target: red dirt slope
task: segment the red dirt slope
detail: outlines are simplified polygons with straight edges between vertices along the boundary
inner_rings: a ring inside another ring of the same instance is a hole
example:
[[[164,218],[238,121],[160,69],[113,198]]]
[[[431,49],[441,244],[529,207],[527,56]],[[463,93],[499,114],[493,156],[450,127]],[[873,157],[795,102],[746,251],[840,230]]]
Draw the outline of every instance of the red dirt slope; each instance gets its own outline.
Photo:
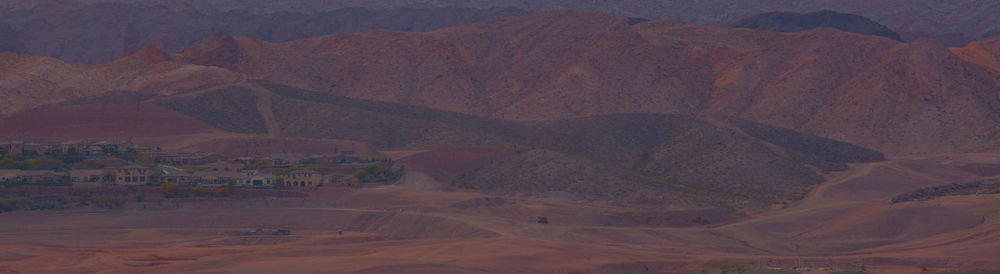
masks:
[[[630,26],[627,19],[599,13],[551,12],[502,18],[425,33],[379,31],[322,37],[277,44],[218,35],[181,54],[193,62],[233,68],[244,74],[310,90],[320,90],[351,97],[405,103],[504,119],[527,120],[552,119],[629,112],[729,115],[831,137],[893,153],[923,153],[997,148],[997,112],[1000,107],[995,80],[977,71],[939,43],[925,39],[906,44],[879,37],[848,33],[826,28],[791,34],[689,25],[668,21],[652,21]],[[205,51],[225,46],[225,52]]]

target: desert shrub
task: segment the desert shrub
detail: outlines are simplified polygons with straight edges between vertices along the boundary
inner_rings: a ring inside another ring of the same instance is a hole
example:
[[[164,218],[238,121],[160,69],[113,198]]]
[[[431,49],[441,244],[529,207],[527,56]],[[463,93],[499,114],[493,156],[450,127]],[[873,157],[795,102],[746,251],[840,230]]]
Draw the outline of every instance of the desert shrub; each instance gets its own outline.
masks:
[[[29,208],[31,210],[52,210],[65,209],[69,208],[66,201],[64,201],[57,199],[46,199],[42,200],[32,201]]]
[[[910,201],[914,201],[929,200],[938,197],[954,195],[962,195],[991,194],[1000,193],[1000,180],[992,179],[975,181],[964,183],[953,183],[945,185],[927,187],[918,189],[908,193],[898,195],[889,200],[891,204]]]
[[[66,169],[67,165],[62,161],[58,159],[46,156],[40,156],[42,157],[30,158],[14,158],[6,157],[0,160],[0,169],[10,169],[33,170],[57,170]]]
[[[732,123],[749,135],[769,142],[795,152],[815,156],[807,158],[811,163],[821,163],[826,166],[835,163],[857,163],[881,161],[885,160],[884,155],[877,151],[848,143],[812,135],[806,134],[789,129],[781,128],[744,120],[733,120]]]
[[[180,193],[180,187],[178,184],[174,183],[165,183],[160,186],[160,188],[162,193],[163,193],[166,198],[172,198],[177,197]]]
[[[102,208],[113,209],[120,208],[126,203],[123,199],[112,197],[102,197],[93,200],[94,206]]]
[[[0,212],[12,211],[30,204],[27,200],[19,199],[0,199]]]
[[[366,180],[366,178],[370,175],[368,171],[365,169],[357,169],[353,174],[355,178],[362,181]]]
[[[245,133],[266,133],[267,129],[264,120],[256,110],[257,99],[250,90],[240,87],[231,87],[212,92],[201,94],[191,100],[175,100],[158,103],[161,105],[200,120],[220,129],[232,132]]]

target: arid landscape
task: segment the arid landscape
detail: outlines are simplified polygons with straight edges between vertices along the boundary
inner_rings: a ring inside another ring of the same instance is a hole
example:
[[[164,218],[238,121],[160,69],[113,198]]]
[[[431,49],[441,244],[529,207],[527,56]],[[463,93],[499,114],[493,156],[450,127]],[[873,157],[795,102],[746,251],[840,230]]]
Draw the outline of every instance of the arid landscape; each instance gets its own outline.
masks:
[[[706,212],[693,208],[666,208],[641,210],[612,203],[584,203],[560,197],[500,196],[455,190],[425,173],[449,174],[440,170],[413,171],[397,184],[369,188],[323,187],[302,198],[220,201],[165,202],[114,210],[24,211],[4,214],[2,219],[3,271],[26,272],[96,271],[107,272],[157,271],[162,272],[383,272],[542,273],[631,271],[636,272],[674,272],[741,268],[758,273],[805,271],[868,271],[882,273],[908,273],[954,269],[991,269],[1000,250],[1000,227],[998,211],[1000,194],[935,197],[927,200],[889,204],[888,199],[914,188],[995,177],[1000,173],[977,174],[964,168],[974,164],[996,165],[1000,154],[953,154],[922,157],[903,157],[877,163],[852,165],[849,170],[832,173],[800,201],[773,205],[773,209],[715,223],[671,226],[669,218],[680,222]],[[291,229],[293,236],[230,236],[222,232],[258,227]],[[432,152],[396,150],[387,153],[411,154],[400,161]],[[535,216],[548,216],[549,224],[536,224]],[[647,224],[650,219],[665,222],[658,224]]]
[[[997,273],[1000,265],[1000,38],[999,5],[990,1],[912,1],[761,1],[402,1],[0,0],[0,273],[802,273]]]

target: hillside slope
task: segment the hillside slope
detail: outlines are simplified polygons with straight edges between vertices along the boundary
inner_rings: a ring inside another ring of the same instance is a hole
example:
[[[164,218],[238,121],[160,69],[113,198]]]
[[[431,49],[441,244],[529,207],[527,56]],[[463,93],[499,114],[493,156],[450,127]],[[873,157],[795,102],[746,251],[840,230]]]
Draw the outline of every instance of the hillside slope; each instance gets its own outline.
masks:
[[[814,164],[792,155],[792,151],[831,163],[880,161],[882,157],[880,153],[840,142],[802,134],[785,134],[783,141],[777,138],[759,139],[728,126],[721,126],[688,116],[651,114],[622,114],[543,122],[514,122],[490,119],[401,104],[354,99],[262,82],[256,82],[273,93],[272,110],[284,133],[290,136],[355,140],[371,143],[376,147],[477,145],[516,146],[518,153],[506,155],[459,177],[453,182],[460,187],[509,193],[544,193],[561,191],[597,199],[624,199],[630,202],[660,202],[671,201],[684,204],[701,204],[718,202],[740,207],[759,207],[774,201],[799,199],[805,189],[823,179],[807,166]],[[841,146],[833,151],[805,150],[795,147],[804,143],[817,147]]]
[[[18,61],[0,81],[12,103],[1,109],[7,113],[61,100],[114,90],[170,94],[194,87],[252,79],[262,79],[302,89],[320,91],[345,97],[407,104],[503,120],[526,121],[557,120],[623,113],[673,114],[735,118],[796,130],[872,148],[894,155],[993,150],[1000,148],[1000,92],[996,72],[989,67],[997,43],[976,43],[984,49],[972,51],[947,48],[931,39],[902,43],[883,37],[857,34],[826,28],[790,33],[691,25],[665,20],[638,22],[608,14],[563,11],[499,18],[427,32],[376,31],[317,37],[278,44],[219,33],[177,54],[150,46],[110,63],[93,66],[68,65],[49,58],[2,55]],[[41,77],[46,81],[20,81],[26,77]],[[42,64],[51,69],[31,68]]]
[[[112,91],[135,91],[152,94],[168,94],[195,87],[211,84],[231,82],[241,78],[237,73],[216,67],[200,66],[186,63],[169,61],[170,55],[151,47],[110,63],[98,65],[83,65],[69,64],[53,58],[11,53],[0,53],[0,81],[0,115],[12,113],[33,108],[41,105],[61,102],[74,99],[101,94]]]
[[[995,79],[978,72],[939,43],[927,39],[903,44],[886,38],[849,33],[826,28],[788,34],[681,24],[673,21],[648,21],[630,26],[628,19],[600,13],[553,12],[495,19],[426,33],[379,31],[313,38],[284,43],[268,43],[240,37],[216,36],[201,43],[205,45],[227,45],[221,52],[240,52],[238,57],[206,54],[202,49],[220,46],[196,46],[180,54],[193,63],[211,65],[217,63],[251,77],[265,79],[300,88],[356,98],[405,103],[482,116],[515,120],[561,119],[613,113],[667,113],[724,115],[784,127],[871,147],[893,154],[980,150],[997,147],[998,91]]]

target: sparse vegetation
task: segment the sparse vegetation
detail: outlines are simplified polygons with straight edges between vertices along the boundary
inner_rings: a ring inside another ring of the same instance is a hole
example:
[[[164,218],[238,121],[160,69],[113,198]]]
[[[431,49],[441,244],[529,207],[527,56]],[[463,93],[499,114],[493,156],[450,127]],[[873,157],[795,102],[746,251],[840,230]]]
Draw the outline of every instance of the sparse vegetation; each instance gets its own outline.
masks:
[[[547,160],[526,162],[523,154],[510,156],[466,173],[453,182],[468,189],[513,192],[536,192],[565,191],[585,197],[600,197],[650,202],[671,200],[715,204],[724,203],[739,206],[765,207],[773,200],[794,200],[802,197],[798,190],[820,182],[824,179],[805,164],[820,166],[828,170],[843,169],[843,161],[868,161],[882,158],[880,153],[845,143],[791,131],[762,126],[748,125],[757,137],[751,138],[736,134],[733,130],[681,115],[639,114],[618,114],[547,122],[513,122],[484,118],[414,106],[341,97],[327,93],[302,90],[261,81],[254,82],[276,93],[272,99],[273,111],[285,134],[303,137],[360,140],[381,147],[436,145],[486,144],[518,146],[520,151],[547,152]],[[793,152],[791,157],[776,154],[763,144],[762,140],[786,146]],[[370,181],[372,171],[368,170],[353,174],[361,181]],[[822,149],[810,150],[811,145],[821,145]],[[636,182],[645,186],[633,187]]]
[[[919,201],[932,199],[937,197],[957,195],[995,194],[1000,193],[1000,179],[990,179],[963,183],[954,183],[946,185],[921,188],[909,193],[898,195],[890,199],[889,203],[893,204],[910,201]]]
[[[194,98],[174,100],[158,103],[166,107],[187,115],[221,129],[232,132],[245,133],[263,133],[267,131],[265,122],[256,109],[257,99],[251,90],[240,87],[229,87],[219,90],[199,95]]]
[[[744,120],[734,119],[730,121],[747,134],[779,146],[796,153],[796,159],[808,164],[824,169],[835,170],[846,170],[844,163],[853,163],[872,162],[885,160],[884,156],[877,151],[865,148],[848,143],[806,134],[792,130],[762,124]]]
[[[22,199],[0,199],[0,212],[12,211],[26,206],[30,204],[30,202],[26,200]]]
[[[113,197],[100,197],[102,198],[97,198],[92,201],[93,205],[97,207],[110,209],[114,209],[121,208],[125,203],[124,199]]]
[[[176,197],[181,194],[180,193],[180,189],[181,190],[179,185],[175,183],[165,183],[160,185],[160,189],[164,196],[168,198],[171,198]]]

